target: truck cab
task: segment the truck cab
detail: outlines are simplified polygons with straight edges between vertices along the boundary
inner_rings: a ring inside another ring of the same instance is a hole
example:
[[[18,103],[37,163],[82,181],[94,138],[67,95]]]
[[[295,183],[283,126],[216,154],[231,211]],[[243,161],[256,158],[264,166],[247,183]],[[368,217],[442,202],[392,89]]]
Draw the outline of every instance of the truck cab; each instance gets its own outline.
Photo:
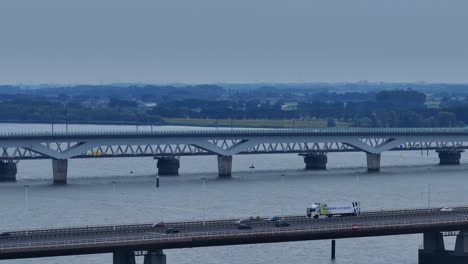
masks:
[[[310,218],[319,218],[320,212],[320,204],[316,203],[315,203],[308,207],[307,208],[307,216]]]

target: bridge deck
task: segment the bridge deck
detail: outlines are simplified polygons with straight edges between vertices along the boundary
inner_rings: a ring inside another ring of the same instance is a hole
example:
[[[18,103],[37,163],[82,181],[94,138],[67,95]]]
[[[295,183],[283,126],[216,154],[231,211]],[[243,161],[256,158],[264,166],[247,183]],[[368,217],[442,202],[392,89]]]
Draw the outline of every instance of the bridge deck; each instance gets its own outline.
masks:
[[[36,139],[86,139],[113,138],[136,138],[159,137],[231,137],[235,136],[242,137],[246,136],[250,137],[255,136],[308,136],[312,135],[319,136],[335,136],[346,135],[357,136],[390,136],[405,135],[415,136],[422,135],[426,136],[435,135],[459,135],[464,136],[468,135],[468,129],[464,128],[317,128],[295,129],[239,129],[210,129],[188,130],[146,131],[137,132],[133,131],[93,131],[71,132],[22,132],[0,133],[0,140],[8,139],[11,140]]]
[[[468,148],[468,129],[462,128],[316,128],[312,129],[250,129],[218,130],[210,129],[143,132],[99,132],[19,133],[8,133],[0,134],[0,156],[2,160],[43,159],[95,158],[114,157],[134,157],[147,156],[158,157],[162,156],[211,155],[229,156],[241,154],[298,153],[321,152],[338,152],[361,151],[368,153],[378,154],[391,150],[445,150],[449,149],[462,150]]]
[[[369,212],[357,217],[334,218],[328,219],[309,219],[302,216],[292,216],[286,217],[292,226],[279,228],[274,226],[273,222],[263,219],[253,222],[251,230],[239,230],[234,219],[229,220],[209,221],[204,225],[200,222],[188,222],[170,223],[164,228],[153,227],[149,225],[135,225],[112,227],[99,227],[52,230],[10,232],[11,236],[0,238],[0,259],[8,259],[81,254],[91,254],[111,252],[119,250],[148,250],[246,244],[341,238],[406,234],[434,231],[453,231],[466,229],[468,225],[468,209],[464,207],[459,207],[450,212],[442,212],[437,209],[421,209],[386,212]],[[168,227],[175,227],[181,231],[177,234],[167,234],[163,231]]]

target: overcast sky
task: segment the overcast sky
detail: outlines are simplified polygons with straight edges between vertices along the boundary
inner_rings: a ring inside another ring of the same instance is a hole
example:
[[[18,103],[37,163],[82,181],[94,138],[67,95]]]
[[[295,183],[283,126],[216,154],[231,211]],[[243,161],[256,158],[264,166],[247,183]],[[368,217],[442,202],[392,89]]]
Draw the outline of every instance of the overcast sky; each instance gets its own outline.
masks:
[[[396,82],[468,82],[468,1],[464,0],[265,0],[147,0],[0,0],[0,83],[16,84],[61,83],[113,83],[117,82],[174,83],[309,82],[337,82],[362,80]]]

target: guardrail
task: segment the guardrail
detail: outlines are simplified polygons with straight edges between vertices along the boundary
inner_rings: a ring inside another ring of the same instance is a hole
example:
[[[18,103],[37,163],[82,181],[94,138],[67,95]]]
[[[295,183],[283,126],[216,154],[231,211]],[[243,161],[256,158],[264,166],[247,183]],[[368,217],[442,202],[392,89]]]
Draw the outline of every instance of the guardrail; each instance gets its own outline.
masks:
[[[286,234],[305,233],[312,235],[317,235],[326,232],[326,233],[333,232],[337,233],[342,232],[356,232],[356,234],[365,231],[376,231],[386,229],[399,229],[413,227],[417,228],[434,227],[457,225],[468,225],[468,215],[447,220],[431,219],[426,220],[388,221],[384,221],[376,223],[370,223],[360,224],[357,229],[352,227],[356,224],[343,224],[323,226],[323,225],[303,227],[270,228],[254,230],[239,230],[202,232],[184,233],[165,235],[154,235],[132,236],[105,238],[83,239],[57,241],[4,244],[0,244],[0,253],[19,252],[26,250],[31,250],[38,249],[42,250],[62,248],[66,249],[68,248],[91,247],[110,245],[114,246],[121,245],[129,245],[133,243],[149,242],[153,243],[162,242],[183,242],[194,239],[198,240],[204,240],[228,238],[236,237],[243,238],[251,236],[260,236],[264,235],[273,236],[278,236]]]
[[[26,239],[52,237],[77,236],[84,235],[114,233],[130,233],[159,230],[162,227],[153,227],[154,224],[135,224],[133,225],[112,225],[104,226],[76,227],[53,229],[26,230],[22,231],[13,231],[9,232],[9,237],[3,239]],[[454,207],[452,212],[443,212],[438,208],[416,209],[392,210],[386,210],[366,212],[362,212],[359,218],[374,219],[385,217],[393,217],[393,218],[424,215],[434,215],[468,213],[468,207]],[[236,224],[236,220],[250,218],[245,216],[244,218],[224,219],[201,221],[177,222],[167,222],[163,228],[171,227],[184,230],[197,229],[207,229],[219,227],[231,227]],[[304,215],[289,215],[283,217],[288,221],[295,223],[300,223],[309,222],[313,223],[324,222],[334,222],[349,221],[351,217],[339,217],[320,219],[314,219],[308,218]],[[268,217],[261,217],[259,218],[251,218],[254,225],[269,225]]]
[[[308,128],[302,129],[296,128],[286,129],[222,129],[178,130],[146,131],[94,131],[72,132],[16,132],[0,133],[0,139],[8,139],[12,137],[75,137],[86,136],[84,137],[95,136],[99,137],[106,136],[190,136],[236,135],[268,135],[291,134],[303,135],[326,134],[406,134],[464,134],[468,135],[468,128]]]

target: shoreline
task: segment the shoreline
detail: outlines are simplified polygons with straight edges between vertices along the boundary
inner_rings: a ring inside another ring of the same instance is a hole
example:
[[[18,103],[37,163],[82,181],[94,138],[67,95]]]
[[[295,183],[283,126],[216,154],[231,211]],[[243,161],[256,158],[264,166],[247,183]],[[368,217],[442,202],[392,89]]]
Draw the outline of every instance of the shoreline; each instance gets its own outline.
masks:
[[[327,121],[315,121],[293,120],[268,120],[264,119],[260,120],[246,119],[245,120],[239,119],[234,120],[226,119],[196,119],[174,118],[163,118],[164,123],[146,123],[130,121],[94,121],[72,122],[64,123],[66,122],[54,122],[53,125],[111,125],[134,126],[178,126],[201,127],[234,127],[257,128],[297,128],[320,127],[327,127]],[[35,124],[52,125],[51,122],[32,121],[30,120],[25,121],[23,120],[0,120],[0,124]],[[335,127],[352,127],[352,122],[336,122],[337,126]]]

